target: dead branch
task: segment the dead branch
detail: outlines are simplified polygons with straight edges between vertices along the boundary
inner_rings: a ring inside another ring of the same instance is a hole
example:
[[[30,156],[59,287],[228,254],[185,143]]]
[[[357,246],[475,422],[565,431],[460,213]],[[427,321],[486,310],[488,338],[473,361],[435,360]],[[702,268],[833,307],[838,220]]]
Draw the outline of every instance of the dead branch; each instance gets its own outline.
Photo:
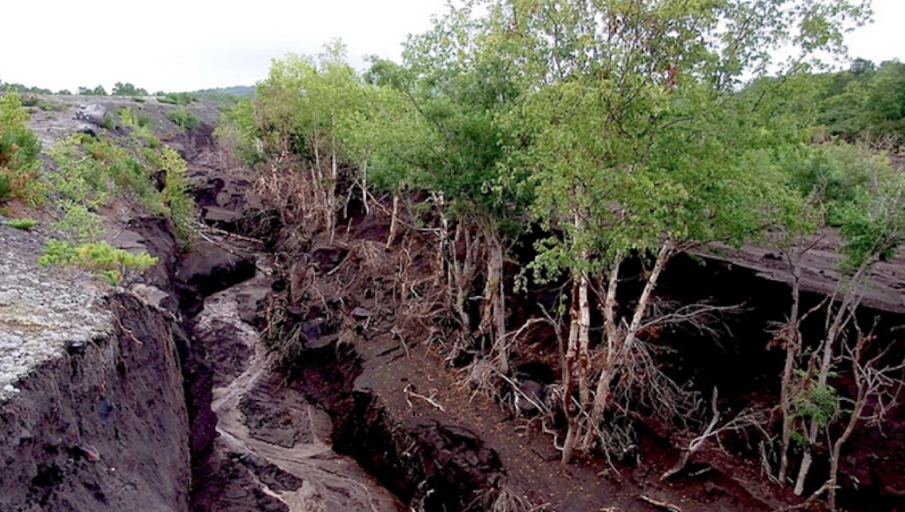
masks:
[[[415,392],[413,384],[408,384],[403,391],[406,396],[406,400],[409,407],[414,408],[410,398],[419,398],[442,412],[446,412],[445,408],[440,403],[436,401],[435,396],[437,391],[433,389],[430,396],[426,396]]]
[[[716,337],[720,334],[716,326],[722,327],[724,331],[730,331],[719,315],[740,311],[745,305],[741,304],[726,306],[720,306],[703,303],[684,305],[677,307],[670,303],[663,300],[652,302],[650,319],[639,327],[639,332],[648,332],[655,328],[676,325],[690,326],[695,329],[701,334]]]
[[[764,424],[765,418],[757,411],[747,409],[728,422],[717,428],[721,416],[718,406],[718,390],[715,386],[712,396],[711,404],[712,420],[700,435],[692,439],[682,451],[679,461],[669,470],[664,473],[659,479],[663,481],[682,471],[691,456],[702,448],[708,439],[719,436],[722,432],[733,431],[738,431],[756,425]]]
[[[658,508],[672,512],[682,512],[681,508],[673,504],[663,501],[652,498],[643,494],[642,494],[637,497],[640,500]]]

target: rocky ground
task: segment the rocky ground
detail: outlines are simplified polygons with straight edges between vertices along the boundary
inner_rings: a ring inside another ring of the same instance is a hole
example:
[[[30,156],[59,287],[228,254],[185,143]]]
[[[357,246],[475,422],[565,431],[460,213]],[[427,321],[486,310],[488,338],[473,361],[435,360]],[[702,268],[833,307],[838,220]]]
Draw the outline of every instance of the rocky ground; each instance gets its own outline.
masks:
[[[37,257],[43,250],[43,237],[41,231],[27,232],[0,224],[0,315],[0,402],[9,398],[19,392],[15,384],[33,369],[50,360],[61,357],[66,350],[84,346],[111,333],[113,326],[112,315],[104,303],[101,290],[86,273],[42,267],[37,262]]]

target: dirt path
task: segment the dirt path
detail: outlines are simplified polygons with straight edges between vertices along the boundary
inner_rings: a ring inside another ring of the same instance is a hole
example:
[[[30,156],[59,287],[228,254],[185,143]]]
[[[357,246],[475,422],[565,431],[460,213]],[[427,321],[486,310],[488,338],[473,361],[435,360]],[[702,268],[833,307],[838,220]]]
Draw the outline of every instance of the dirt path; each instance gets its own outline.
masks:
[[[371,478],[351,459],[337,455],[331,448],[330,434],[332,429],[329,417],[309,403],[298,393],[281,385],[280,379],[270,371],[271,361],[257,331],[239,318],[238,296],[267,285],[267,275],[258,277],[210,297],[205,302],[204,310],[197,319],[196,332],[202,335],[215,371],[223,380],[241,370],[237,377],[214,389],[212,407],[218,418],[217,449],[225,460],[239,460],[267,496],[278,500],[291,512],[361,511],[378,512],[403,510],[397,500]],[[243,346],[247,349],[245,361],[233,357]],[[231,501],[233,492],[220,492],[219,500]]]

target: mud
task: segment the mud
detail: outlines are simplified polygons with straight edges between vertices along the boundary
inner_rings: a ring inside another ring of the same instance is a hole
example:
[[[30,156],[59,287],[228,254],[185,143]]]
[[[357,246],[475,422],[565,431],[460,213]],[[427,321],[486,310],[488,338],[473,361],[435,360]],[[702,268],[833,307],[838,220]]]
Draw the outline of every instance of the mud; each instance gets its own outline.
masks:
[[[203,477],[198,479],[192,506],[193,511],[249,510],[312,511],[394,511],[404,510],[395,498],[372,479],[352,459],[338,455],[331,447],[333,427],[327,414],[307,401],[303,394],[284,384],[282,378],[273,372],[272,360],[254,327],[243,322],[239,315],[241,297],[258,295],[261,289],[269,289],[269,276],[259,274],[255,278],[209,297],[197,318],[194,333],[205,346],[214,371],[213,409],[218,419],[218,435],[213,452],[201,465]]]

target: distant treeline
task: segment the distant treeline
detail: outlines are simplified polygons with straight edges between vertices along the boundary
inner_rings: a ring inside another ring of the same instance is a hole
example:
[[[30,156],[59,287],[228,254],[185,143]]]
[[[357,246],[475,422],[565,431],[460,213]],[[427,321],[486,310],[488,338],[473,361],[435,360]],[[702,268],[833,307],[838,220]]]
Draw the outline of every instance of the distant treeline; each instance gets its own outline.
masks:
[[[821,96],[818,119],[826,129],[828,135],[841,137],[849,139],[868,138],[872,140],[884,140],[898,144],[905,143],[905,64],[898,61],[885,61],[878,66],[867,59],[855,59],[848,70],[824,75],[824,92]]]
[[[155,92],[153,96],[168,99],[167,103],[182,104],[192,103],[200,98],[205,98],[226,100],[231,98],[253,96],[256,88],[252,86],[232,86],[230,87],[205,89],[192,92],[181,92],[177,93],[161,91]],[[128,96],[133,97],[150,96],[147,90],[130,83],[117,82],[109,93],[101,84],[94,87],[78,87],[75,94],[86,96]],[[0,81],[0,92],[15,91],[24,94],[49,95],[73,95],[72,91],[65,89],[54,91],[45,88],[30,86],[18,83],[9,83]]]

